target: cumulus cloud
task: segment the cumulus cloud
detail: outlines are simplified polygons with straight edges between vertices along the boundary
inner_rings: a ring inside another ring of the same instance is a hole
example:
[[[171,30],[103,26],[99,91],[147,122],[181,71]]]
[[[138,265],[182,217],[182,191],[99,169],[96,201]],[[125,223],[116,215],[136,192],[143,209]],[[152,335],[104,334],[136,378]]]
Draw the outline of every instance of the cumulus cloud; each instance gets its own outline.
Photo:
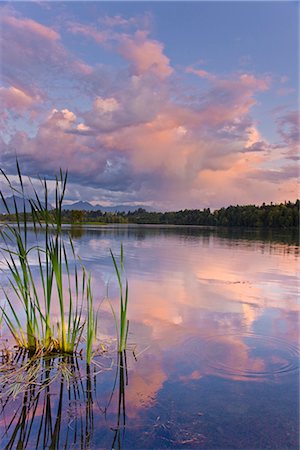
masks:
[[[41,97],[37,95],[33,96],[13,86],[11,86],[7,88],[4,87],[0,87],[0,94],[1,102],[3,107],[8,109],[20,112],[25,111],[33,107],[34,104],[39,103]]]
[[[232,122],[245,116],[256,103],[255,95],[268,89],[270,81],[267,77],[258,78],[251,74],[231,74],[230,78],[222,78],[216,77],[212,82],[212,86],[204,97],[203,108],[205,112],[205,118],[208,123],[216,125],[227,121]]]
[[[24,173],[28,175],[35,173],[52,177],[61,169],[70,171],[70,181],[79,182],[86,185],[108,188],[112,191],[123,190],[132,190],[131,185],[138,184],[140,179],[132,179],[128,163],[121,153],[117,151],[111,152],[88,132],[86,125],[78,121],[76,114],[68,109],[59,110],[53,109],[45,120],[39,127],[37,133],[34,137],[29,137],[27,133],[19,131],[14,134],[7,145],[2,141],[1,153],[2,157],[2,167],[10,172],[15,170],[15,158],[18,157]]]
[[[247,139],[244,146],[243,152],[258,152],[269,151],[271,146],[270,145],[267,141],[262,138],[261,134],[257,128],[256,126],[252,125],[245,129],[245,133],[247,137]]]
[[[30,95],[39,95],[45,99],[48,95],[46,87],[54,87],[57,81],[65,77],[69,77],[69,83],[81,79],[81,77],[92,73],[92,69],[88,64],[73,56],[65,47],[62,43],[61,36],[57,30],[33,20],[21,17],[15,13],[14,9],[2,7],[0,44],[2,49],[1,54],[1,69],[3,82]]]
[[[130,62],[132,73],[136,75],[141,75],[150,72],[154,74],[159,78],[163,79],[168,77],[172,74],[173,70],[170,64],[170,60],[164,53],[164,46],[158,41],[149,39],[147,31],[141,31],[137,31],[133,37],[124,35],[120,40],[119,52],[120,52],[122,56]]]
[[[130,76],[118,86],[119,87],[114,89],[114,97],[101,97],[97,96],[93,102],[92,109],[83,114],[86,125],[89,126],[93,134],[99,135],[103,132],[111,132],[120,130],[143,123],[147,123],[155,118],[161,112],[164,103],[168,98],[168,92],[165,87],[157,84],[152,77],[146,77]]]
[[[162,43],[158,41],[149,38],[149,32],[143,29],[139,29],[132,35],[114,31],[114,26],[137,25],[138,23],[134,18],[125,20],[122,16],[106,17],[99,21],[103,25],[97,26],[83,24],[76,22],[69,22],[67,26],[68,30],[72,33],[82,35],[92,39],[99,45],[105,46],[109,45],[115,47],[122,57],[130,63],[131,74],[136,75],[142,75],[146,73],[151,73],[160,79],[164,79],[168,77],[173,73],[173,69],[170,64],[170,59],[164,53],[164,47]]]
[[[105,51],[115,52],[123,58],[123,66],[117,69],[105,68],[112,76],[103,77],[97,72],[99,68],[90,65],[68,51],[58,30],[13,14],[11,10],[4,22],[4,36],[7,43],[4,49],[5,75],[6,86],[0,87],[0,95],[7,110],[25,116],[42,106],[43,112],[36,120],[34,134],[24,127],[14,131],[7,142],[1,142],[1,167],[13,171],[16,151],[26,173],[51,175],[61,167],[69,170],[72,182],[82,186],[86,195],[92,192],[95,199],[95,188],[108,201],[133,201],[154,203],[157,207],[171,209],[186,207],[221,206],[231,203],[237,203],[284,200],[296,195],[295,180],[296,174],[286,163],[283,153],[291,151],[297,140],[297,113],[286,113],[277,119],[278,132],[283,142],[277,149],[265,139],[258,123],[252,118],[252,109],[259,95],[271,88],[271,79],[267,76],[236,72],[221,76],[191,65],[185,70],[192,76],[206,79],[205,89],[194,88],[192,99],[184,93],[190,88],[180,78],[174,85],[172,76],[175,72],[161,42],[151,38],[149,31],[119,32],[108,33],[108,28],[137,26],[135,21],[118,16],[106,19],[94,25],[69,22],[66,30],[71,36],[82,35],[101,45],[109,44]],[[87,99],[83,106],[71,107],[67,100],[58,102],[49,92],[58,80],[63,80],[62,86],[77,83],[74,90],[79,96],[84,91]],[[277,179],[282,181],[279,192]]]

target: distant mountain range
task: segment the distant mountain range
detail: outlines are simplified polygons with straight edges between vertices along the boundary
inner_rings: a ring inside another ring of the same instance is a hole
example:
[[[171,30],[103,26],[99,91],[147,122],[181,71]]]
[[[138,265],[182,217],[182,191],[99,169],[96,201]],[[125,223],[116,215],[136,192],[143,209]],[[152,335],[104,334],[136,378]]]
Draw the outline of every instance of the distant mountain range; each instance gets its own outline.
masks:
[[[103,206],[99,204],[95,205],[92,205],[91,203],[83,201],[79,201],[77,202],[72,204],[66,205],[63,206],[63,209],[68,210],[76,210],[91,211],[114,212],[126,212],[124,213],[135,211],[140,208],[142,208],[149,212],[154,211],[154,209],[148,206],[142,204],[138,205],[121,205],[123,204],[112,206]]]
[[[80,201],[71,204],[62,206],[64,210],[76,210],[91,211],[114,212],[125,212],[125,213],[134,211],[140,208],[142,208],[149,212],[154,211],[154,209],[144,205],[122,205],[111,206],[93,205],[88,202]],[[23,199],[17,196],[9,196],[11,197],[4,198],[11,213],[15,212],[14,198],[19,212],[23,212]],[[0,214],[6,214],[7,211],[3,202],[0,198]],[[25,200],[25,208],[26,212],[30,212],[31,208],[29,200]]]
[[[15,205],[16,205],[18,212],[22,213],[24,209],[24,205],[23,198],[16,196],[5,197],[5,201],[10,213],[14,213],[15,211]],[[1,197],[0,199],[0,214],[7,214],[7,210]],[[25,199],[25,211],[27,212],[31,212],[31,206],[29,200]]]

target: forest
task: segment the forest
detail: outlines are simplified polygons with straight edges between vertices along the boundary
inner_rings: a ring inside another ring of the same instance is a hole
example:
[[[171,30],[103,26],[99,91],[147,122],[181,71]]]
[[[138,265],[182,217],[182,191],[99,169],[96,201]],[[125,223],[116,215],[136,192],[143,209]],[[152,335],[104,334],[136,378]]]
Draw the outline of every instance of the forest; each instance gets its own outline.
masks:
[[[150,212],[140,208],[133,212],[126,213],[122,212],[111,213],[99,211],[80,211],[76,210],[70,211],[66,210],[62,211],[64,223],[89,223],[93,224],[120,223],[184,225],[219,226],[230,227],[246,227],[269,228],[288,228],[299,227],[299,212],[300,200],[293,202],[287,202],[279,204],[267,204],[263,203],[261,206],[249,205],[240,206],[240,205],[225,207],[211,211],[210,208],[198,209],[187,209],[174,212]],[[14,215],[1,214],[0,221],[14,221]]]
[[[149,212],[140,209],[132,213],[128,213],[125,217],[129,220],[127,222],[140,223],[166,224],[183,225],[198,225],[236,227],[253,227],[282,228],[299,227],[299,199],[295,203],[289,202],[282,204],[272,205],[274,204],[266,205],[265,203],[260,206],[251,205],[241,206],[231,206],[212,211],[208,208],[200,210],[198,209],[190,210],[186,209],[175,212],[167,212],[163,213]]]

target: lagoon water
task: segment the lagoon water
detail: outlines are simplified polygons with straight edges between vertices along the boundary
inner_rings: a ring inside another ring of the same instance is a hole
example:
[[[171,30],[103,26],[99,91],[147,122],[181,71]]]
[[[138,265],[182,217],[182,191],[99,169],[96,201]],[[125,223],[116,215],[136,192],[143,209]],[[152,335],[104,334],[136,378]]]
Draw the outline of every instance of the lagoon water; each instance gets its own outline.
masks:
[[[0,433],[0,448],[25,448],[158,449],[162,448],[223,450],[230,449],[297,449],[299,444],[299,311],[298,285],[299,253],[297,237],[285,232],[262,234],[256,231],[231,231],[194,227],[124,226],[88,227],[71,228],[76,250],[93,279],[94,300],[99,306],[99,338],[108,352],[100,351],[91,374],[79,360],[75,384],[66,374],[68,369],[57,369],[58,362],[46,362],[42,374],[53,372],[53,382],[43,390],[35,387],[5,404],[1,398]],[[112,352],[115,333],[109,299],[114,308],[118,307],[118,291],[109,249],[118,255],[121,242],[124,247],[126,272],[129,283],[129,348],[120,368]]]

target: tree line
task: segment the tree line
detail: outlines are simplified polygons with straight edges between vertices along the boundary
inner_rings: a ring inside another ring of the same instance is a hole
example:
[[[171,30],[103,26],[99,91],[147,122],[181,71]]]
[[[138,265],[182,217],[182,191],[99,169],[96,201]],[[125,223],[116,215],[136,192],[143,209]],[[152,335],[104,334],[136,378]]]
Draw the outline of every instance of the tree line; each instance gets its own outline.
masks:
[[[148,224],[192,225],[213,226],[238,227],[279,228],[286,228],[299,227],[299,208],[300,204],[299,199],[294,202],[287,202],[279,204],[268,204],[263,203],[261,206],[251,205],[225,207],[212,211],[208,208],[191,210],[187,209],[174,212],[150,212],[140,208],[133,212],[118,212],[114,213],[110,212],[94,211],[62,211],[64,223],[76,224],[81,223],[125,223]],[[0,220],[14,220],[14,215],[5,215],[1,214]]]
[[[267,205],[264,203],[260,206],[250,205],[242,206],[238,205],[211,211],[210,208],[189,210],[187,209],[174,212],[157,213],[144,211],[140,209],[132,213],[127,213],[128,222],[142,223],[185,225],[227,226],[230,227],[267,227],[282,228],[299,227],[299,199],[295,203],[289,202],[273,205],[274,204]]]

